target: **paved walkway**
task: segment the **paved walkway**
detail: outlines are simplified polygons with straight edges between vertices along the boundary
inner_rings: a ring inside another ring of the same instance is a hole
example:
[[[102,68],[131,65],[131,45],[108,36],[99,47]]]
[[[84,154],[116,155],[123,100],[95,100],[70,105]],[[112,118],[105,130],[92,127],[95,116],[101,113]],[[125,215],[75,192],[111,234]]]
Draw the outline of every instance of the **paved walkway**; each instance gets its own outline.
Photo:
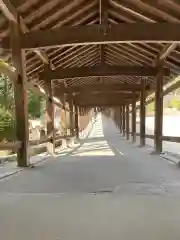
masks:
[[[27,240],[32,239],[37,240],[41,239],[45,240],[54,239],[72,240],[91,239],[123,239],[127,240],[136,239],[159,240],[180,239],[180,230],[179,226],[180,214],[180,168],[159,157],[149,155],[146,149],[141,149],[121,138],[118,131],[110,119],[103,118],[99,115],[89,135],[78,144],[69,150],[61,152],[54,158],[48,160],[37,165],[32,169],[28,169],[10,177],[0,181],[0,233],[1,239],[10,239]]]

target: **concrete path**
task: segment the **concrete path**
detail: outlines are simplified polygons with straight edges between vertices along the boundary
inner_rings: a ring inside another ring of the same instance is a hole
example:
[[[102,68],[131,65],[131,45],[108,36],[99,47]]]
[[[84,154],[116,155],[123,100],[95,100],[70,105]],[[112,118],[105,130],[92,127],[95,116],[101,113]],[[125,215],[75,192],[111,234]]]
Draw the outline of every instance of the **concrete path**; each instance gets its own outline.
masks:
[[[75,147],[68,151],[63,151],[56,157],[35,166],[35,168],[25,170],[13,176],[0,181],[0,235],[1,239],[18,240],[30,239],[37,240],[41,239],[45,240],[54,239],[72,240],[96,239],[109,240],[109,238],[127,240],[136,239],[159,240],[180,239],[180,230],[179,226],[180,214],[180,170],[177,166],[170,163],[157,156],[152,156],[147,153],[145,149],[141,149],[121,138],[118,131],[110,119],[99,116],[87,138],[85,138]]]

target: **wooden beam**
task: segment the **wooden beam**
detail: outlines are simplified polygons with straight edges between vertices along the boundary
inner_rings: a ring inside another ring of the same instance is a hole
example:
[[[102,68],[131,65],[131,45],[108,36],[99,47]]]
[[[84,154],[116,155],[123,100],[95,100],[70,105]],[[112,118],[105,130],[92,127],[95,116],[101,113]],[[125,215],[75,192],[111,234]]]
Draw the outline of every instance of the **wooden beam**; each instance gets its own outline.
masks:
[[[129,140],[129,104],[126,104],[126,139]]]
[[[163,62],[162,62],[158,64],[159,72],[157,75],[156,87],[155,98],[155,122],[154,133],[155,137],[154,142],[155,148],[155,152],[159,154],[160,153],[162,152],[162,143],[163,119]]]
[[[75,102],[77,103],[81,103],[83,104],[89,102],[93,102],[97,103],[99,102],[103,102],[105,103],[111,101],[109,102],[113,102],[124,101],[131,100],[133,96],[132,93],[114,93],[108,94],[101,93],[97,94],[79,94],[73,97]]]
[[[125,102],[117,102],[119,103],[115,102],[96,102],[98,103],[94,102],[87,102],[85,103],[75,103],[80,107],[89,108],[100,107],[111,108],[115,107],[119,107],[120,104],[125,104]]]
[[[15,23],[13,24],[17,24],[17,18],[18,14],[16,9],[11,3],[9,0],[0,0],[0,8],[2,12],[3,12],[7,19],[13,22]],[[37,49],[33,51],[39,56],[43,63],[52,65],[51,66],[53,70],[54,68],[55,67],[51,64],[49,59],[46,53],[42,50],[39,50]],[[20,27],[23,33],[28,33],[29,31],[29,30],[25,23],[24,24],[24,20],[20,17]]]
[[[63,68],[65,69],[59,68],[54,71],[50,69],[46,69],[46,70],[43,74],[43,71],[39,76],[40,79],[42,79],[46,76],[50,79],[52,80],[59,79],[76,78],[81,77],[87,77],[116,76],[126,75],[129,76],[156,76],[157,74],[157,69],[153,67],[130,66],[118,66],[104,65],[102,66],[85,67],[81,67]],[[169,69],[165,67],[164,71],[165,75],[169,75],[170,73]]]
[[[132,141],[135,142],[136,140],[136,96],[137,95],[133,94],[132,103],[132,123],[131,121],[132,125]]]
[[[159,55],[157,59],[157,62],[162,61],[164,61],[173,50],[175,50],[175,48],[176,48],[178,44],[176,43],[170,43],[166,45],[162,50]]]
[[[57,94],[66,93],[74,93],[81,92],[85,93],[102,92],[115,92],[130,91],[128,92],[137,91],[141,91],[141,85],[139,84],[123,84],[123,83],[113,84],[109,83],[107,84],[100,83],[102,84],[84,84],[77,86],[63,87],[57,88]]]
[[[138,43],[142,42],[153,43],[169,43],[180,42],[180,31],[179,24],[175,23],[120,23],[106,27],[99,25],[101,24],[93,25],[67,27],[63,27],[55,29],[42,30],[32,31],[24,34],[22,41],[22,47],[27,49],[48,48],[53,47],[77,45],[90,44],[98,44],[121,43]],[[3,42],[4,47],[8,48],[8,42],[6,38]]]
[[[24,50],[21,49],[21,45],[20,45],[22,33],[21,34],[20,21],[18,15],[16,24],[14,21],[10,21],[10,34],[11,38],[12,56],[12,61],[16,69],[15,75],[15,79],[13,79],[14,87],[15,110],[16,120],[16,131],[17,141],[21,142],[20,148],[17,149],[17,158],[18,166],[21,167],[26,167],[29,165],[28,146],[29,135],[28,122],[28,107],[27,103],[28,99],[27,98],[27,82],[25,68],[25,54]]]
[[[104,92],[100,93],[102,92],[86,93],[82,92],[80,93],[76,93],[78,94],[74,95],[74,99],[83,98],[87,100],[90,99],[111,99],[113,96],[113,98],[126,99],[132,99],[133,95],[131,92],[119,92],[121,93],[117,92],[116,93],[112,92]],[[137,95],[136,96],[137,98]]]
[[[145,86],[146,84],[144,79],[141,79],[141,83],[142,87],[141,91],[140,104],[140,144],[141,148],[143,146],[145,146],[145,123],[146,113],[145,109],[146,111],[145,105],[146,99],[146,95]]]

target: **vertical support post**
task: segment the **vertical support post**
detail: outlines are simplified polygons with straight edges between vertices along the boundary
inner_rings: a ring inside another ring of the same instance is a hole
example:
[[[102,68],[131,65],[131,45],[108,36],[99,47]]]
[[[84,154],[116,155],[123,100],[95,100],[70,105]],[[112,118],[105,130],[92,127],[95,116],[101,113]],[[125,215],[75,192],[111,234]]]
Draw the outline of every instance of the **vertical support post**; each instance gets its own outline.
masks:
[[[51,80],[47,79],[46,78],[45,84],[46,82],[46,93],[48,94],[48,98],[46,100],[46,104],[47,122],[47,135],[48,139],[50,136],[50,141],[48,145],[48,151],[52,154],[54,154],[55,150],[55,137],[54,120],[54,111],[53,96]]]
[[[145,146],[145,121],[146,115],[145,106],[146,94],[145,90],[146,84],[145,79],[142,78],[141,81],[141,90],[140,105],[140,147]]]
[[[126,120],[125,111],[125,105],[123,105],[122,110],[123,124],[123,136],[125,136],[125,124]]]
[[[119,117],[120,129],[120,133],[122,133],[122,106],[120,106],[119,111]]]
[[[74,136],[74,126],[73,111],[73,102],[71,98],[69,98],[69,109],[70,111],[69,116],[70,120],[69,118],[70,122],[70,135],[73,136]]]
[[[79,139],[79,129],[78,116],[78,108],[76,104],[75,106],[75,131],[76,139]]]
[[[66,99],[67,101],[66,96],[66,95],[65,93],[63,97],[64,111],[64,122],[65,120],[64,125],[64,129],[65,127],[64,131],[64,135],[67,136],[67,126],[68,128],[67,119],[67,111],[66,106],[67,108],[66,103]]]
[[[68,129],[67,124],[68,126],[67,121],[67,111],[65,107],[64,111],[65,119],[65,136],[67,136],[67,131]]]
[[[129,140],[129,104],[126,104],[126,139]]]
[[[159,63],[158,67],[158,71],[156,83],[155,101],[155,128],[154,126],[155,133],[154,131],[155,138],[154,142],[155,146],[155,153],[160,154],[162,151],[162,144],[163,126],[163,79],[164,75],[163,70],[163,63]]]
[[[14,85],[15,110],[16,122],[16,132],[17,140],[21,142],[21,146],[17,151],[17,163],[19,167],[26,167],[29,165],[28,146],[29,135],[28,122],[28,111],[27,104],[28,100],[27,95],[27,83],[25,65],[25,50],[21,50],[21,36],[22,34],[20,24],[20,19],[18,15],[17,19],[17,23],[10,21],[10,36],[11,40],[12,56],[12,60],[14,65],[16,69],[15,75],[15,79],[13,79]]]
[[[132,102],[132,141],[135,142],[136,140],[136,95],[134,92]]]

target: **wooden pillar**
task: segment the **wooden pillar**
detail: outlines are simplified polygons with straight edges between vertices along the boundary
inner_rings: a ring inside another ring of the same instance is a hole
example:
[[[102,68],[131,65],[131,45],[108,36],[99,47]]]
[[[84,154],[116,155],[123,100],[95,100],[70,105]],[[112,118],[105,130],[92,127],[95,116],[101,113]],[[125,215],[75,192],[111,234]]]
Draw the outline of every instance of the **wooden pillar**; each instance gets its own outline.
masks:
[[[155,137],[154,142],[155,152],[159,154],[160,153],[162,152],[162,144],[163,126],[163,75],[164,77],[163,70],[163,63],[162,63],[158,65],[158,71],[156,83],[155,101],[155,118],[154,133]]]
[[[10,21],[10,36],[11,40],[12,56],[12,61],[16,69],[15,75],[15,79],[13,79],[14,87],[15,108],[16,124],[16,134],[17,140],[21,142],[21,146],[17,151],[17,163],[19,167],[26,167],[30,164],[28,154],[28,142],[29,138],[28,119],[28,111],[27,104],[28,100],[27,95],[27,82],[25,66],[26,66],[25,61],[25,50],[21,50],[21,36],[22,34],[20,24],[20,19],[18,15],[17,19],[17,23],[12,21]]]
[[[120,133],[122,133],[122,106],[120,106],[119,111],[119,117],[120,119],[119,118],[120,128]]]
[[[54,110],[53,97],[51,81],[52,80],[46,79],[45,84],[46,82],[46,92],[48,96],[48,98],[46,100],[46,108],[47,130],[47,137],[50,138],[50,141],[47,146],[48,146],[48,151],[52,154],[54,154],[55,150],[55,137],[54,120]]]
[[[73,136],[74,136],[74,123],[73,108],[73,102],[71,98],[69,100],[69,107],[70,113],[69,114],[70,128],[70,135]]]
[[[67,122],[67,111],[65,107],[64,111],[65,119],[65,136],[67,136],[68,125]]]
[[[76,139],[79,139],[79,129],[78,116],[78,108],[76,104],[75,106],[75,133]]]
[[[126,139],[129,140],[129,104],[126,104]]]
[[[146,88],[146,82],[145,82],[146,80],[142,78],[141,81],[141,90],[140,105],[140,146],[145,146],[145,127],[146,113],[145,108],[146,110],[145,106],[146,94],[145,90],[146,92],[145,86]]]
[[[122,116],[123,120],[122,124],[123,122],[122,126],[123,124],[122,128],[123,132],[123,136],[125,136],[125,124],[126,120],[125,116],[126,118],[125,113],[125,105],[123,105],[122,110]]]
[[[132,102],[132,141],[135,142],[136,140],[136,95],[134,92]]]

